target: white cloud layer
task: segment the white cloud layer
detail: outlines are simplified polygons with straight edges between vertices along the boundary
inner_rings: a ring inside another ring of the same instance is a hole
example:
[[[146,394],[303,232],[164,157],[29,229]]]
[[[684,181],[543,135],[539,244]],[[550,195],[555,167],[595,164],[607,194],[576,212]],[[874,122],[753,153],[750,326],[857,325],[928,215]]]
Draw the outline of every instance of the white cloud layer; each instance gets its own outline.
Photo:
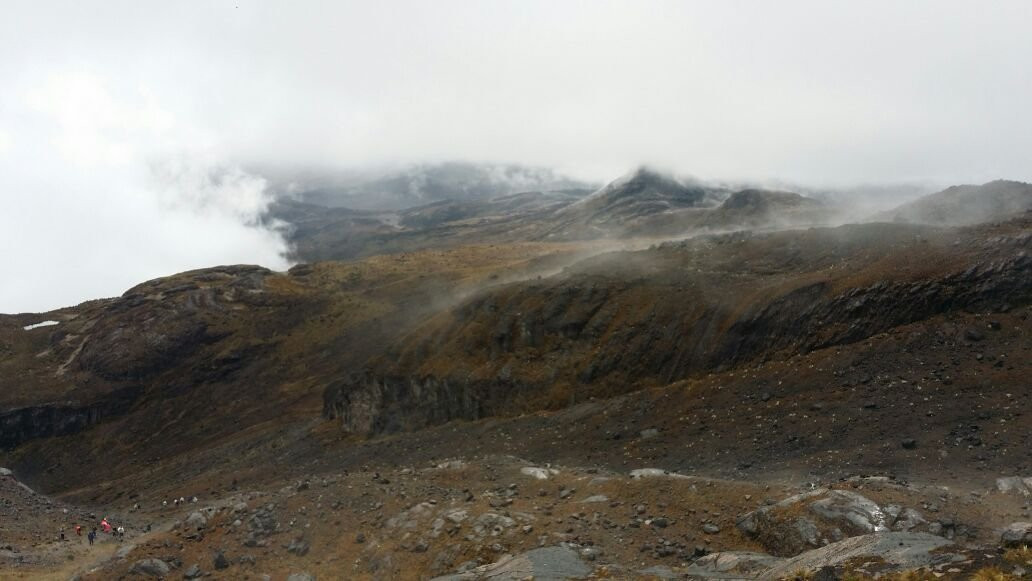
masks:
[[[254,224],[266,200],[261,177],[241,170],[298,165],[348,169],[380,163],[464,159],[550,165],[596,181],[610,178],[643,161],[706,178],[793,181],[821,185],[900,181],[979,182],[1001,177],[1032,181],[1032,34],[1032,4],[1023,0],[984,2],[937,0],[851,2],[822,0],[770,2],[599,1],[269,2],[166,2],[129,0],[102,2],[7,2],[0,25],[0,247],[5,281],[0,287],[0,312],[43,309],[119,292],[148,277],[217,263],[248,262],[283,268],[283,243],[274,231]]]

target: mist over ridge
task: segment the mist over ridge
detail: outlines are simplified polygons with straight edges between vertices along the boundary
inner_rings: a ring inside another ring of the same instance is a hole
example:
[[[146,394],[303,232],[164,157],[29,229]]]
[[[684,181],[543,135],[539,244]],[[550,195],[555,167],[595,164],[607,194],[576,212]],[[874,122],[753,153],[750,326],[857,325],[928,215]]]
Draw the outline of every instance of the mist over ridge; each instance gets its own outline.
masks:
[[[248,1],[174,7],[155,2],[13,4],[0,27],[0,204],[0,231],[4,270],[13,277],[0,291],[0,311],[42,310],[118,293],[140,280],[212,264],[255,263],[283,270],[294,252],[285,234],[292,226],[268,221],[270,203],[304,192],[314,202],[359,210],[400,210],[431,203],[540,191],[594,190],[642,163],[733,191],[754,187],[842,201],[872,213],[950,186],[1003,179],[1029,181],[1032,122],[1024,112],[1032,94],[1025,56],[1032,51],[1022,25],[1029,16],[1026,2],[1000,2],[974,10],[963,3],[917,2],[835,7],[804,1],[750,7],[656,2],[644,8],[620,1],[586,10],[574,3],[503,2],[489,7],[478,2],[402,3],[396,9],[303,2],[288,9]],[[348,204],[330,199],[349,190]]]

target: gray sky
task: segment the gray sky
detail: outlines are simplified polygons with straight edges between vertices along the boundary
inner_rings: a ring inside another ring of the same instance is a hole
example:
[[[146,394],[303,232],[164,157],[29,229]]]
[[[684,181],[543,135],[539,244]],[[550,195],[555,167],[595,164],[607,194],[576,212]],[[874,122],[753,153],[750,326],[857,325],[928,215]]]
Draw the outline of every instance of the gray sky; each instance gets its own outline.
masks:
[[[1030,2],[890,1],[520,2],[141,2],[5,2],[0,30],[0,259],[5,277],[0,289],[0,312],[40,310],[116,294],[147,278],[219,263],[252,262],[283,269],[283,243],[276,233],[250,224],[268,201],[262,177],[239,170],[271,164],[353,168],[379,163],[463,159],[551,165],[580,177],[605,181],[642,162],[711,179],[780,180],[825,186],[894,181],[981,182],[1000,177],[1032,181],[1032,43]]]

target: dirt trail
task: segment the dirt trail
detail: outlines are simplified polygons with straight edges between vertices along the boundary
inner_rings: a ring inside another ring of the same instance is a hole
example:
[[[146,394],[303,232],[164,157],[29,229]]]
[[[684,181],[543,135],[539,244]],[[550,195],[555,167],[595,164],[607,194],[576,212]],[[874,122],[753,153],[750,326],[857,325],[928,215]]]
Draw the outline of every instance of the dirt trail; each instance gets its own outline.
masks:
[[[98,540],[91,549],[85,542],[81,545],[74,542],[56,543],[47,549],[56,560],[71,558],[67,563],[58,569],[38,570],[27,570],[9,573],[0,572],[0,580],[13,579],[29,579],[47,581],[65,581],[101,569],[128,554],[139,545],[147,543],[155,536],[170,531],[174,520],[169,520],[154,528],[149,532],[138,535],[127,541],[120,542],[106,535],[99,535]]]

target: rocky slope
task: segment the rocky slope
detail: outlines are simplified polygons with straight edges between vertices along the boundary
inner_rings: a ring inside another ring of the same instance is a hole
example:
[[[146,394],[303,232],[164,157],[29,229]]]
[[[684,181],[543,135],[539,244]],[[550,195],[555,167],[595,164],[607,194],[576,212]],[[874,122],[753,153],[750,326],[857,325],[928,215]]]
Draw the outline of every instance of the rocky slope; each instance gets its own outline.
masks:
[[[1026,408],[1032,362],[1032,214],[964,227],[883,223],[700,235],[652,244],[619,240],[543,243],[614,225],[691,224],[694,232],[769,223],[774,216],[798,215],[805,223],[826,216],[824,205],[790,193],[746,190],[715,197],[640,171],[580,208],[563,194],[523,194],[464,204],[445,202],[402,212],[377,235],[440,248],[302,265],[282,274],[251,266],[215,267],[142,283],[122,295],[48,313],[0,316],[0,467],[0,539],[0,575],[27,578],[249,577],[462,579],[543,577],[622,578],[790,578],[800,570],[853,579],[920,567],[934,578],[966,578],[988,566],[1019,577],[1032,568],[1019,546],[1032,538],[1032,423]],[[107,515],[131,528],[125,545],[107,536],[96,550],[57,539],[57,530]],[[319,233],[321,210],[297,204],[298,231]],[[325,215],[357,223],[369,216],[342,209]],[[570,228],[551,231],[561,215]]]
[[[955,225],[974,224],[1007,218],[1015,214],[1032,210],[1032,184],[1017,181],[997,180],[980,186],[966,185],[951,187],[938,193],[929,195],[877,216],[880,220],[942,225]]]
[[[1003,225],[953,231],[890,225],[867,225],[759,235],[740,234],[699,238],[643,251],[608,254],[585,260],[544,281],[527,281],[492,289],[433,319],[392,349],[371,372],[334,385],[327,392],[326,415],[341,418],[349,432],[375,433],[447,421],[560,406],[594,396],[608,396],[647,385],[660,385],[717,369],[727,369],[781,356],[860,341],[891,328],[959,309],[992,310],[1028,303],[1032,286],[1029,221],[1026,217]]]
[[[370,212],[285,200],[272,205],[271,217],[291,225],[287,233],[299,259],[307,261],[351,259],[373,255],[494,242],[597,240],[628,238],[670,238],[705,232],[718,232],[745,229],[771,229],[828,223],[835,217],[835,208],[795,193],[750,189],[736,191],[695,182],[687,182],[643,167],[595,191],[578,189],[523,192],[493,197],[445,200],[394,212]]]
[[[577,247],[554,245],[512,245],[503,249],[486,247],[369,259],[363,263],[303,265],[281,274],[249,266],[225,267],[190,272],[137,285],[122,296],[42,315],[0,316],[0,342],[4,347],[0,365],[0,441],[5,449],[16,448],[10,463],[33,482],[70,487],[90,476],[99,461],[109,477],[140,469],[153,459],[174,457],[252,426],[273,422],[291,410],[317,417],[319,396],[325,387],[361,366],[417,321],[482,286],[555,268],[553,262],[578,251]],[[27,329],[22,328],[47,318],[61,321],[56,325]]]

